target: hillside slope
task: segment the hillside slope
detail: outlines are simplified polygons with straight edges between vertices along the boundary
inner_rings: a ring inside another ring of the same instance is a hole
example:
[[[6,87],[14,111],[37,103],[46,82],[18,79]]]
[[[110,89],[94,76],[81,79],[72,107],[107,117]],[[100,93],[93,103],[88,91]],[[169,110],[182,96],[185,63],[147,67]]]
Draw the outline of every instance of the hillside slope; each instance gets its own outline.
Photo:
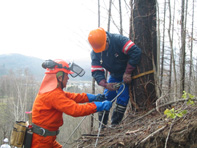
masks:
[[[41,66],[44,60],[45,59],[41,59],[34,57],[27,56],[19,54],[4,54],[0,55],[0,76],[5,75],[7,75],[11,69],[14,72],[19,71],[24,72],[25,69],[28,69],[33,76],[34,76],[36,80],[41,81],[44,75],[45,70]],[[70,79],[70,80],[75,81],[80,81],[78,80],[85,81],[91,81],[91,73],[90,62],[87,58],[87,60],[79,60],[73,61],[84,69],[86,73],[85,74],[83,77],[76,77],[74,80],[71,76]]]
[[[27,56],[26,56],[19,54],[2,54],[4,55],[0,55],[0,76],[8,74],[11,69],[13,72],[20,71],[23,73],[25,69],[28,69],[33,76],[38,80],[41,80],[44,74],[44,70],[41,66],[43,60],[38,58]]]
[[[192,106],[190,105],[179,103],[175,104],[175,109],[187,110],[187,114],[180,118],[172,119],[166,119],[166,115],[165,117],[163,113],[164,112],[158,113],[155,108],[147,113],[138,112],[140,113],[132,113],[126,116],[126,117],[121,124],[113,128],[109,127],[105,128],[100,134],[98,141],[97,148],[197,148],[197,105]],[[77,142],[74,146],[80,148],[84,147],[93,148],[95,147],[96,136],[99,131],[95,131],[91,136],[82,136]]]

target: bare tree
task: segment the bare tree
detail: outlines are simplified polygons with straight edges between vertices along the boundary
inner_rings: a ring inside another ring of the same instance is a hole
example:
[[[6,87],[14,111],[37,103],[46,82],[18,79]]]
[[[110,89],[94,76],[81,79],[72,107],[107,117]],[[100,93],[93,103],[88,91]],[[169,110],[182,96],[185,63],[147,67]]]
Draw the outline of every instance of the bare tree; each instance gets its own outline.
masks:
[[[196,73],[195,71],[196,74],[194,76],[194,82],[197,83],[197,58],[196,60]],[[195,96],[197,96],[197,85],[196,84],[194,89],[195,91]]]
[[[173,51],[173,43],[172,39],[173,37],[171,37],[171,32],[170,34],[171,30],[171,20],[172,22],[171,17],[171,7],[170,0],[168,1],[169,11],[169,23],[168,34],[170,42],[171,53],[170,54],[170,61],[169,72],[169,76],[168,91],[170,95],[171,91],[171,85],[172,71],[172,57],[173,53],[172,55]],[[173,32],[172,35],[173,36]]]
[[[191,44],[190,55],[190,61],[189,76],[189,81],[191,84],[192,80],[191,82],[192,78],[193,64],[193,38],[194,24],[194,0],[193,0],[192,15],[192,20],[191,35],[190,40]],[[191,90],[191,85],[189,85],[188,88],[188,92],[192,91]]]
[[[23,70],[25,71],[18,70],[18,74],[16,75],[12,72],[10,72],[10,82],[12,85],[12,89],[11,87],[13,94],[12,92],[13,101],[10,101],[9,104],[11,108],[10,110],[12,114],[13,113],[15,122],[16,121],[20,120],[24,122],[27,116],[25,114],[26,111],[31,111],[34,99],[35,98],[38,91],[38,87],[39,87],[33,77],[32,75],[31,77],[29,70],[27,69]]]
[[[164,12],[164,16],[163,20],[164,18],[163,25],[163,33],[162,46],[162,50],[161,57],[162,55],[161,60],[161,73],[160,82],[161,80],[160,85],[162,86],[160,86],[162,90],[163,77],[164,63],[164,56],[165,54],[164,53],[165,49],[164,51],[165,43],[165,25],[166,11],[166,0],[164,2],[164,9],[163,14]]]
[[[119,0],[119,8],[120,22],[120,34],[123,35],[122,21],[122,13],[121,4],[121,0]]]
[[[98,0],[98,27],[100,27],[100,0]],[[95,94],[95,80],[92,76],[92,94]],[[90,131],[93,131],[93,126],[94,120],[92,115],[91,117],[91,122],[90,127]]]
[[[111,10],[112,0],[109,1],[109,5],[108,18],[108,22],[107,27],[108,27],[107,31],[110,31],[110,27],[111,17]]]
[[[181,13],[181,42],[180,57],[180,95],[182,94],[185,88],[185,82],[184,84],[185,80],[185,55],[186,57],[185,50],[185,38],[186,34],[185,27],[185,0],[182,0]]]
[[[110,31],[111,17],[111,12],[112,0],[109,0],[109,5],[108,16],[108,20],[107,29],[108,27],[107,31],[109,32]],[[105,77],[107,80],[108,75],[108,71],[106,69],[105,73]],[[104,92],[104,87],[103,90]]]
[[[170,47],[171,51],[170,56],[170,64],[169,79],[168,92],[171,93],[172,91],[171,81],[172,79],[172,70],[173,68],[174,76],[174,94],[175,94],[173,98],[176,99],[177,97],[177,85],[176,70],[174,56],[173,44],[174,34],[174,22],[175,18],[174,20],[175,16],[175,0],[174,2],[173,15],[173,19],[171,19],[171,7],[170,0],[168,1],[169,11],[169,22],[168,35],[170,43]],[[171,24],[172,20],[173,22],[171,26]],[[171,31],[171,29],[172,30],[172,34]],[[172,29],[171,28],[172,25]]]
[[[25,113],[25,111],[30,111],[32,108],[33,103],[38,91],[39,86],[34,79],[34,77],[30,75],[30,73],[28,69],[24,69],[26,70],[18,70],[14,72],[9,70],[9,74],[5,76],[1,77],[0,81],[1,83],[0,87],[4,89],[4,95],[1,100],[3,103],[0,108],[1,115],[0,116],[1,120],[0,121],[0,126],[2,133],[0,133],[1,138],[2,134],[7,136],[8,137],[9,137],[14,123],[16,121],[26,121],[27,117]]]
[[[156,1],[157,17],[157,59],[156,64],[157,62],[157,67],[153,68],[157,70],[157,73],[155,73],[155,83],[157,84],[156,87],[156,91],[158,98],[161,94],[161,91],[160,86],[161,86],[160,84],[159,77],[161,69],[160,68],[160,37],[161,39],[160,34],[160,14],[158,1]]]

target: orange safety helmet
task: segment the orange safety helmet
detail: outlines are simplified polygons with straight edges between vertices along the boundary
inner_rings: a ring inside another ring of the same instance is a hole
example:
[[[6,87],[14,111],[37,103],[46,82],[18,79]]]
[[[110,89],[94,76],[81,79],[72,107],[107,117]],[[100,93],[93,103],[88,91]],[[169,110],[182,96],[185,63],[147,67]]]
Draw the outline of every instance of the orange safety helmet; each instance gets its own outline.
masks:
[[[103,28],[99,27],[100,28],[90,31],[88,38],[88,40],[94,51],[94,52],[98,53],[104,51],[106,46],[106,42],[107,36],[105,30]]]
[[[68,74],[72,74],[75,73],[71,71],[69,67],[68,63],[60,59],[57,59],[53,61],[52,60],[48,60],[46,61],[42,64],[43,68],[46,68],[46,70],[45,74],[56,74],[58,72],[63,71],[63,72]]]
[[[53,90],[56,88],[57,88],[58,81],[57,80],[56,74],[61,71],[65,72],[63,73],[73,74],[73,73],[70,69],[68,63],[67,63],[64,61],[60,59],[55,59],[57,60],[46,60],[46,61],[42,63],[42,67],[45,69],[46,69],[45,75],[43,79],[40,87],[39,92],[38,94],[42,94]]]

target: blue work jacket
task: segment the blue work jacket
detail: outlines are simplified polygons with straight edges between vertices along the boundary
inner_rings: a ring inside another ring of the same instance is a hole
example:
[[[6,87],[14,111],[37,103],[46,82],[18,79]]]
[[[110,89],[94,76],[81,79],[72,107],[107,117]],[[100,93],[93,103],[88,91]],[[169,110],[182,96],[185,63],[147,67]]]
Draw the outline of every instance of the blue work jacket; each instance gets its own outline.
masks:
[[[91,68],[92,76],[94,77],[98,84],[101,80],[105,79],[105,70],[109,71],[111,76],[115,78],[122,78],[128,63],[134,68],[135,68],[140,61],[141,53],[141,49],[139,48],[128,38],[119,34],[114,34],[107,32],[106,31],[108,39],[109,47],[108,49],[100,53],[95,53],[92,49],[91,56],[91,60],[92,60],[91,64]]]

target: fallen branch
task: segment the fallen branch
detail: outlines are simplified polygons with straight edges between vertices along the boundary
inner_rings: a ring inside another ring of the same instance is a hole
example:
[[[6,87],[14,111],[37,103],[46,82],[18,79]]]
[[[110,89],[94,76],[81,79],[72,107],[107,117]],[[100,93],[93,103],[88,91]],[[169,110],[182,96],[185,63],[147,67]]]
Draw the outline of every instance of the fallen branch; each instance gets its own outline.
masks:
[[[161,131],[166,127],[167,127],[167,123],[166,125],[160,128],[154,132],[149,135],[140,142],[137,144],[136,145],[140,144],[144,142],[148,139],[153,136],[157,133]]]
[[[132,130],[134,131],[129,130],[125,133],[126,135],[135,134],[135,133],[140,131],[142,129],[138,129],[136,130]]]
[[[174,118],[169,130],[165,143],[165,147],[163,148],[167,148],[167,145],[170,134],[173,126],[176,118]]]

